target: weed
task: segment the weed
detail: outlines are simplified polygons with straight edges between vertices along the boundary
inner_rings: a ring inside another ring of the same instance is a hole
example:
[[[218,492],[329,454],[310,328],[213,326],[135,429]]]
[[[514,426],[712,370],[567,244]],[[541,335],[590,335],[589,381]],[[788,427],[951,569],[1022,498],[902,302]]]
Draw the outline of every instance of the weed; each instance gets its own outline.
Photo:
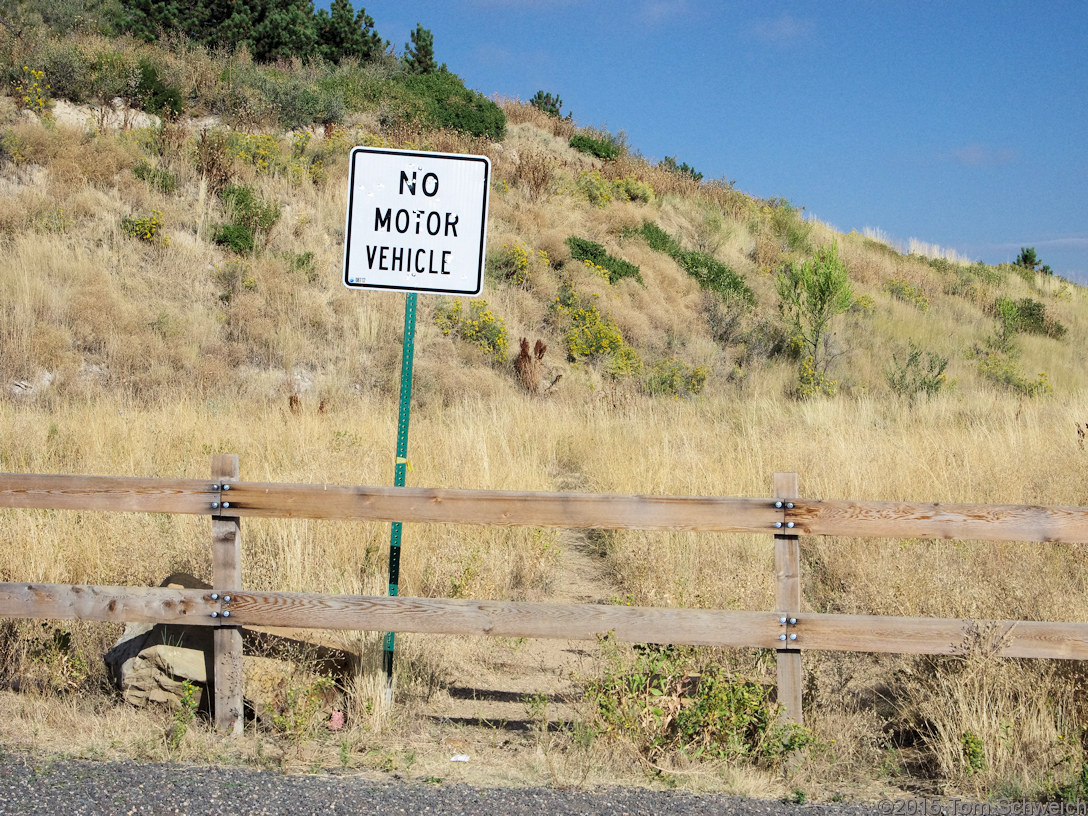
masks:
[[[479,348],[493,359],[504,359],[509,343],[504,320],[493,313],[486,300],[477,299],[470,301],[468,315],[465,314],[463,299],[454,299],[435,307],[434,321],[445,336],[453,335]]]
[[[894,278],[885,285],[885,290],[893,297],[914,306],[923,312],[929,311],[929,300],[922,288],[902,279]]]
[[[772,766],[812,741],[808,731],[798,726],[780,725],[768,688],[700,659],[696,649],[668,646],[637,646],[626,656],[607,638],[603,641],[604,667],[600,676],[587,684],[587,696],[593,703],[602,732],[629,741],[651,762],[674,753],[692,758],[743,759]]]
[[[709,367],[702,365],[690,366],[682,361],[669,359],[660,361],[653,366],[643,384],[646,391],[652,395],[669,395],[677,397],[696,395],[701,392],[709,375]]]
[[[165,194],[175,193],[178,185],[177,175],[165,169],[155,167],[142,160],[133,170],[135,176],[145,182],[153,189]]]
[[[569,320],[565,335],[569,360],[574,361],[581,358],[592,359],[605,357],[610,359],[612,373],[618,377],[636,373],[641,369],[641,362],[635,352],[625,342],[619,329],[610,317],[602,313],[592,298],[581,295],[568,285],[564,284],[552,306],[553,311]]]
[[[595,138],[585,133],[576,133],[569,139],[569,146],[581,152],[586,153],[607,161],[616,159],[619,155],[619,147],[611,141],[601,138]]]
[[[530,284],[535,274],[550,267],[550,258],[545,250],[534,252],[519,243],[512,246],[504,245],[502,251],[489,257],[487,263],[487,271],[491,276],[516,286],[526,287]]]
[[[911,341],[909,346],[906,358],[901,362],[898,355],[893,355],[893,362],[891,368],[885,370],[885,376],[889,385],[894,393],[907,399],[912,406],[919,395],[934,396],[949,384],[945,372],[949,359],[934,352],[927,352],[923,363],[923,351]]]
[[[182,684],[182,692],[179,698],[179,704],[173,715],[166,732],[167,747],[171,753],[176,753],[196,714],[198,703],[196,692],[196,686],[186,679]]]
[[[203,129],[193,149],[193,159],[197,170],[206,178],[209,189],[217,193],[225,189],[230,183],[234,175],[233,162],[226,135],[220,132]]]
[[[15,90],[16,103],[23,109],[31,111],[41,117],[48,116],[53,104],[50,94],[50,85],[45,82],[45,73],[41,70],[35,70],[24,64],[20,78],[16,81]]]
[[[624,278],[631,277],[643,284],[639,267],[609,254],[602,245],[592,241],[574,236],[569,236],[566,241],[574,260],[591,262],[593,267],[597,267],[606,270],[609,282],[613,284]]]
[[[164,221],[162,212],[156,209],[150,216],[140,216],[128,215],[123,217],[120,225],[122,232],[129,236],[154,245],[169,246],[169,237],[162,232]]]
[[[334,683],[331,677],[321,676],[309,682],[289,684],[285,691],[283,703],[272,716],[272,723],[275,729],[282,734],[297,754],[303,742],[312,734],[316,727],[317,716],[328,695],[334,688]]]

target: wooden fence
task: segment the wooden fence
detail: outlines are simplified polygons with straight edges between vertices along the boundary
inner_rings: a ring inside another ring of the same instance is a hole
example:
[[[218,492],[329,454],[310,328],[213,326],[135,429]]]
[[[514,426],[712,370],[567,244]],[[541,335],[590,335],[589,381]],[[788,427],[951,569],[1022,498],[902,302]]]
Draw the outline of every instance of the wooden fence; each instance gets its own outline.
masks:
[[[0,474],[0,508],[146,512],[208,515],[212,520],[213,590],[0,583],[0,617],[188,624],[214,628],[214,708],[218,728],[236,734],[242,727],[241,625],[592,640],[605,633],[627,642],[768,648],[778,651],[778,697],[789,720],[801,722],[801,649],[924,654],[958,654],[979,631],[991,633],[998,654],[1008,657],[1088,659],[1088,622],[1000,621],[824,614],[801,611],[799,535],[1088,543],[1088,507],[968,505],[810,500],[799,497],[797,474],[775,473],[772,498],[706,498],[284,484],[240,482],[237,455],[213,456],[211,478],[201,481],[61,475]],[[241,584],[241,520],[244,516],[582,528],[708,531],[767,534],[774,539],[777,608],[772,611],[731,611],[245,591]]]

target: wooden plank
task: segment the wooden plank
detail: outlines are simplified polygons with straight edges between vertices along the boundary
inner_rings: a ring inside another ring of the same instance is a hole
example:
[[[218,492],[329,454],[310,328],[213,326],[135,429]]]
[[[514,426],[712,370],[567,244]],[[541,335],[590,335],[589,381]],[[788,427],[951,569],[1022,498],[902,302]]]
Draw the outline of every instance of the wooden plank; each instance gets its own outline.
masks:
[[[770,499],[613,495],[444,489],[254,483],[241,482],[231,487],[229,499],[231,512],[243,517],[251,516],[507,525],[579,528],[697,530],[735,532],[768,532],[782,516]]]
[[[779,626],[777,613],[589,605],[551,604],[451,599],[251,592],[243,590],[230,603],[232,618],[242,625],[353,630],[550,638],[568,640],[592,640],[609,633],[618,640],[626,642],[776,648]]]
[[[789,635],[794,627],[787,623],[801,612],[800,552],[798,535],[777,533],[774,537],[776,581],[776,603],[778,611],[788,619],[786,626],[782,627],[785,634]],[[803,724],[802,698],[802,663],[800,650],[780,647],[776,652],[778,701],[783,707],[783,720],[790,723]],[[774,478],[774,494],[776,499],[793,500],[797,498],[799,485],[797,473],[775,473]]]
[[[217,729],[221,734],[241,735],[243,731],[243,697],[244,689],[242,632],[240,626],[222,626],[213,633],[213,667],[214,711]],[[241,540],[240,521],[237,516],[219,515],[212,518],[213,586],[223,600],[241,588],[242,582]],[[239,478],[238,456],[233,454],[220,454],[212,457],[211,474],[213,482],[225,486]],[[225,489],[220,492],[220,498],[228,498],[231,494]],[[224,602],[224,610],[230,605]]]
[[[144,478],[0,473],[0,508],[123,511],[190,514],[209,513],[217,495],[208,480],[173,480]]]
[[[1088,543],[1088,507],[879,502],[799,500],[786,515],[787,521],[794,521],[802,534],[841,536],[901,538],[927,538]]]
[[[797,623],[798,644],[804,649],[911,654],[966,654],[981,648],[991,648],[999,656],[1014,658],[1088,659],[1088,623],[1002,621],[819,614],[802,614]]]
[[[208,626],[218,623],[209,614],[219,606],[210,599],[210,590],[187,590],[106,586],[17,583],[0,583],[0,617],[47,619],[76,619],[119,622],[169,623]]]

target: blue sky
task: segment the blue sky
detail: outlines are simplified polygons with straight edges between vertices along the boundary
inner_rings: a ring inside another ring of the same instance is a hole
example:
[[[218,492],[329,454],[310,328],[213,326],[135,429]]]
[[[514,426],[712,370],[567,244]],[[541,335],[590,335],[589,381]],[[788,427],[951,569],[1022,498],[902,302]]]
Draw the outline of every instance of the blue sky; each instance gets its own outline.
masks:
[[[401,54],[417,21],[434,33],[436,57],[483,95],[528,99],[539,89],[558,94],[577,123],[626,132],[628,145],[651,161],[674,155],[709,177],[733,180],[739,190],[761,197],[780,196],[843,232],[870,227],[905,245],[912,237],[991,264],[1014,260],[1021,246],[1030,246],[1059,274],[1088,285],[1088,7],[1079,2],[1014,2],[965,0],[893,2],[714,2],[707,0],[434,0],[415,2],[384,0],[364,4],[378,31]]]

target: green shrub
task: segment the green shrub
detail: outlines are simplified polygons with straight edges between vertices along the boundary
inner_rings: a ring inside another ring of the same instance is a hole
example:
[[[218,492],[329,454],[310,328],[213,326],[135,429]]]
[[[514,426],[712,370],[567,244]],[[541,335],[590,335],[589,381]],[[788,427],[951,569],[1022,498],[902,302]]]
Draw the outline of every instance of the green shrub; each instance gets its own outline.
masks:
[[[559,119],[561,115],[562,101],[558,95],[554,95],[549,92],[547,93],[542,90],[538,90],[534,96],[529,100],[529,104],[548,115]]]
[[[885,286],[885,290],[894,298],[912,305],[924,312],[929,310],[929,300],[922,288],[902,279],[896,278],[889,281]]]
[[[639,267],[626,261],[611,256],[601,244],[574,236],[569,236],[566,242],[571,251],[572,258],[579,261],[588,261],[606,270],[609,282],[613,284],[624,278],[631,277],[643,284]]]
[[[675,258],[682,269],[698,281],[701,287],[714,292],[726,298],[735,297],[751,305],[755,305],[755,296],[742,277],[727,265],[718,261],[707,253],[695,251],[683,251]]]
[[[550,267],[550,259],[546,251],[540,249],[535,253],[519,244],[512,246],[504,245],[502,251],[489,256],[487,262],[487,272],[493,277],[517,286],[526,286],[531,282],[535,272]]]
[[[602,208],[608,205],[614,199],[614,189],[612,183],[603,177],[599,171],[586,171],[579,174],[576,184],[577,189],[590,203]]]
[[[121,225],[122,232],[131,237],[136,238],[147,243],[165,246],[169,245],[169,237],[162,233],[164,223],[163,214],[156,209],[150,216],[138,216],[128,215],[122,218]]]
[[[247,226],[239,224],[222,224],[217,227],[212,240],[218,245],[223,246],[239,254],[251,254],[255,248],[255,237],[254,230]]]
[[[595,138],[584,133],[576,133],[569,139],[569,146],[581,152],[589,154],[604,160],[615,160],[619,155],[620,149],[614,142],[601,138]]]
[[[1017,332],[1040,334],[1056,339],[1062,339],[1068,331],[1064,325],[1048,315],[1044,304],[1031,298],[1025,298],[1015,301],[1008,298],[1000,298],[995,302],[993,310],[999,321],[1002,334],[1007,335]]]
[[[178,116],[183,112],[184,106],[180,90],[174,87],[166,85],[160,78],[156,66],[147,59],[142,57],[139,62],[139,81],[137,87],[137,95],[144,110],[157,115]]]
[[[633,653],[624,653],[606,640],[606,652],[601,675],[587,684],[586,695],[593,707],[596,722],[602,733],[630,742],[650,762],[676,753],[690,758],[737,759],[773,766],[811,741],[811,734],[800,726],[780,724],[769,688],[701,660],[698,652],[690,647],[658,646],[635,646]]]
[[[504,358],[508,348],[508,337],[504,321],[492,312],[486,300],[478,299],[471,300],[467,316],[465,312],[462,299],[454,299],[436,307],[434,314],[435,322],[445,336],[453,335],[479,348],[498,361]]]
[[[898,355],[893,355],[893,365],[885,371],[887,382],[895,394],[907,400],[912,406],[918,395],[933,396],[949,384],[945,372],[949,359],[934,352],[926,352],[923,363],[923,350],[910,341],[906,358],[900,362]]]
[[[621,332],[612,319],[601,312],[594,298],[581,295],[568,285],[563,284],[557,297],[552,306],[552,310],[569,321],[565,334],[569,361],[607,359],[609,372],[616,376],[625,376],[638,373],[641,369],[641,361],[635,351],[625,342]]]
[[[659,164],[659,167],[667,171],[678,175],[685,176],[696,182],[702,181],[703,173],[697,171],[686,163],[687,162],[678,164],[675,157],[666,156]]]
[[[737,299],[749,305],[755,305],[755,295],[741,276],[728,266],[704,252],[683,250],[678,240],[650,221],[644,221],[641,227],[636,232],[643,237],[652,249],[666,254],[673,258],[684,271],[699,282],[701,288],[711,291],[726,299]]]
[[[617,196],[625,200],[646,203],[652,203],[655,199],[654,191],[650,184],[637,179],[627,177],[614,180],[612,184]]]
[[[142,161],[134,167],[133,171],[137,178],[147,183],[149,187],[165,194],[176,192],[178,182],[175,174],[165,169],[155,167],[144,161]]]
[[[696,395],[702,391],[710,372],[707,366],[698,365],[693,367],[681,361],[669,359],[657,362],[650,371],[643,383],[645,390],[652,395],[669,395],[678,397]]]
[[[457,130],[475,136],[500,141],[505,137],[506,118],[501,108],[481,95],[466,88],[463,82],[457,75],[445,70],[432,73],[406,75],[401,82],[414,98],[415,117],[429,127]]]

